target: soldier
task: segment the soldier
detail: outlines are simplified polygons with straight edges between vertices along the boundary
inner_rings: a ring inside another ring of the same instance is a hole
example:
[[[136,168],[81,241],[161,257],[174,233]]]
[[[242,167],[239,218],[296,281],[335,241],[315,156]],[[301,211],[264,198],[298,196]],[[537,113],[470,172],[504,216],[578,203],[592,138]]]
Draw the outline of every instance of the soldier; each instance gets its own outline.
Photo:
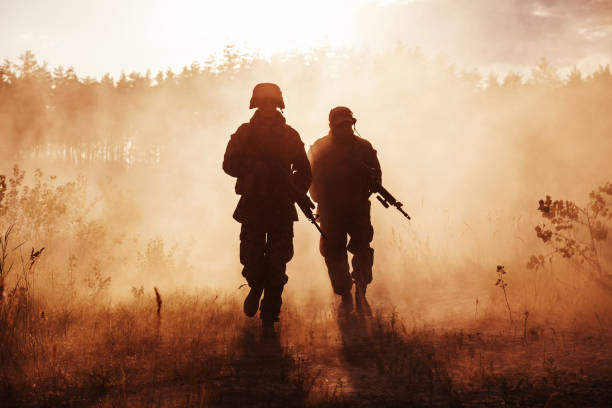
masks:
[[[287,183],[292,183],[294,188],[306,194],[311,182],[311,170],[304,146],[297,131],[288,125],[283,115],[276,109],[285,107],[280,88],[273,83],[260,83],[254,87],[249,109],[258,108],[249,122],[241,125],[231,137],[224,156],[223,168],[226,173],[237,178],[235,190],[241,197],[232,217],[242,224],[240,235],[240,260],[243,266],[242,273],[251,289],[244,302],[244,313],[252,318],[259,309],[264,333],[274,334],[274,324],[278,319],[282,302],[281,297],[284,286],[287,282],[286,264],[293,256],[293,222],[298,219],[294,203],[290,196]]]
[[[318,203],[317,209],[321,228],[328,239],[320,239],[320,251],[325,261],[334,292],[342,297],[341,311],[347,316],[353,309],[353,300],[351,294],[352,285],[355,281],[355,304],[359,315],[371,315],[371,310],[365,296],[367,285],[372,282],[373,250],[370,244],[373,238],[373,228],[370,221],[370,204],[369,197],[372,192],[373,182],[381,182],[381,171],[376,152],[368,141],[354,134],[353,127],[356,121],[350,109],[340,106],[332,109],[329,114],[330,133],[317,140],[310,148],[308,154],[312,169],[312,183],[310,194],[313,200]],[[347,250],[353,254],[352,263],[352,274],[349,274]],[[350,238],[347,246],[347,234]]]

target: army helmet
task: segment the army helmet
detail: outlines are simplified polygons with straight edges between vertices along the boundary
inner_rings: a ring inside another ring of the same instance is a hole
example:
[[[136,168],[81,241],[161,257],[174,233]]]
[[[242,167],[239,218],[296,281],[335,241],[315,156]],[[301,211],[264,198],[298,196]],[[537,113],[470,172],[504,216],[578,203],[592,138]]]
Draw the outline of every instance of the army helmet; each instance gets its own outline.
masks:
[[[249,109],[257,108],[260,107],[259,102],[265,99],[273,99],[276,103],[276,107],[283,109],[285,108],[281,90],[280,90],[279,86],[273,83],[259,83],[254,87],[251,99]]]
[[[329,115],[329,123],[330,127],[333,127],[344,122],[349,122],[354,125],[357,121],[352,112],[348,107],[342,106],[337,106],[330,110]]]

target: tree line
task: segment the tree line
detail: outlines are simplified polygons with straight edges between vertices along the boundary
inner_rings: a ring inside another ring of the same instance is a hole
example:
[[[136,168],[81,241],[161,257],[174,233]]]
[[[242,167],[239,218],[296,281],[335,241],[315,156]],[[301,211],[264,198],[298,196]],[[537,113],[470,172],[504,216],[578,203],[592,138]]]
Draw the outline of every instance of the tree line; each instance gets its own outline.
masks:
[[[172,71],[121,74],[118,79],[106,74],[98,78],[79,76],[73,68],[50,68],[47,63],[40,63],[32,51],[25,51],[16,63],[6,60],[0,67],[0,134],[4,135],[0,154],[5,157],[44,153],[74,160],[118,161],[122,163],[153,162],[159,160],[165,146],[180,142],[186,130],[206,127],[207,123],[224,119],[224,112],[231,112],[237,104],[236,94],[246,94],[260,78],[276,78],[300,98],[300,103],[309,106],[317,104],[323,90],[331,89],[351,97],[357,87],[369,98],[393,105],[400,101],[418,98],[424,93],[435,95],[434,110],[452,109],[450,103],[466,103],[474,109],[497,109],[536,100],[560,113],[569,105],[574,104],[575,116],[582,118],[590,116],[588,112],[611,106],[612,74],[608,64],[587,75],[575,68],[565,77],[544,57],[537,63],[528,77],[514,71],[502,76],[491,74],[484,76],[477,71],[459,70],[443,58],[432,58],[425,55],[417,48],[411,49],[400,46],[381,52],[320,49],[304,54],[282,54],[267,60],[257,56],[241,53],[234,46],[227,46],[220,61],[195,62],[176,73]]]

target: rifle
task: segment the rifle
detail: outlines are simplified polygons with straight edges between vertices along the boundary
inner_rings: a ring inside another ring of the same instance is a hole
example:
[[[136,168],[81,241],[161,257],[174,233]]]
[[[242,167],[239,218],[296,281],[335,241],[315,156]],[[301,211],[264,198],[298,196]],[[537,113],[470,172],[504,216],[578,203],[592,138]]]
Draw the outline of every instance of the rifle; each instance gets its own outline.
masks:
[[[395,199],[395,198],[387,189],[383,187],[381,183],[372,177],[372,185],[371,189],[373,193],[377,193],[376,199],[386,208],[389,208],[389,206],[393,206],[405,217],[409,220],[412,218],[403,210],[403,204]],[[367,169],[369,175],[371,176],[373,169],[362,161],[360,161],[361,166]]]
[[[294,186],[291,180],[287,180],[288,186],[290,190],[290,197],[298,206],[304,215],[317,229],[320,233],[323,238],[327,239],[326,235],[322,231],[316,220],[317,217],[313,214],[312,210],[316,207],[307,194],[300,191]]]
[[[387,190],[379,183],[375,181],[373,191],[379,194],[376,197],[381,204],[387,209],[391,205],[397,208],[397,210],[409,220],[412,218],[402,209],[403,204],[395,199],[391,193]]]
[[[316,220],[316,217],[312,211],[315,207],[315,205],[305,192],[300,191],[294,184],[291,178],[292,177],[282,170],[281,162],[272,161],[274,168],[279,171],[282,176],[281,178],[289,192],[289,198],[296,203],[304,215],[317,229],[323,238],[327,239],[326,235],[324,234]]]

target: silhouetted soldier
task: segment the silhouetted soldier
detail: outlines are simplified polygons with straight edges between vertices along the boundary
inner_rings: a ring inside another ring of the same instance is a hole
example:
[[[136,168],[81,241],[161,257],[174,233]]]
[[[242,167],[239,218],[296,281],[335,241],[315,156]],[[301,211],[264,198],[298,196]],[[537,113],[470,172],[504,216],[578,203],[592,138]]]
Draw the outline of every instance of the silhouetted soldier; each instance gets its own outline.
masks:
[[[242,273],[251,288],[244,302],[244,313],[252,318],[259,308],[263,327],[268,333],[273,332],[282,304],[281,295],[288,278],[285,272],[287,263],[293,256],[293,222],[297,220],[297,214],[287,186],[288,182],[304,194],[311,184],[311,170],[304,146],[297,131],[287,125],[284,116],[276,109],[285,107],[280,88],[273,83],[261,83],[255,86],[249,108],[258,108],[248,123],[243,123],[231,137],[224,156],[223,168],[226,173],[237,178],[235,190],[241,196],[233,217],[242,224],[240,236],[240,260],[244,267]]]
[[[329,118],[330,132],[312,145],[308,153],[312,169],[312,183],[310,194],[313,200],[319,204],[317,208],[321,228],[327,239],[320,238],[320,251],[324,258],[334,292],[342,297],[342,311],[347,314],[354,310],[351,289],[354,280],[356,286],[355,301],[358,313],[371,315],[370,307],[365,297],[367,285],[372,282],[373,250],[370,245],[373,237],[373,228],[370,221],[370,197],[373,181],[381,182],[381,171],[376,152],[368,141],[354,134],[353,125],[357,122],[349,108],[343,107],[335,107],[330,111]],[[352,263],[353,271],[350,275],[347,250],[353,254]],[[347,234],[350,238],[347,246]]]

